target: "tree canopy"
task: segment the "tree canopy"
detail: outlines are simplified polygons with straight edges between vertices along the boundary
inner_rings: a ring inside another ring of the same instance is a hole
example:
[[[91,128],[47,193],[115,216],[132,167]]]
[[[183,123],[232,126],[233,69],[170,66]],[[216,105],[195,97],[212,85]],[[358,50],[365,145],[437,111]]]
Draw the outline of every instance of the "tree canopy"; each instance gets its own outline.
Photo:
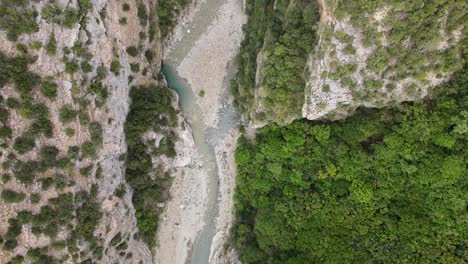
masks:
[[[468,75],[465,71],[449,84],[439,87],[434,99],[404,104],[390,108],[374,109],[360,109],[353,116],[341,121],[327,122],[296,121],[284,127],[269,125],[259,130],[254,143],[241,137],[236,154],[238,172],[235,202],[237,221],[233,230],[233,240],[243,263],[391,263],[399,262],[418,263],[466,263],[468,259],[468,216],[467,211],[468,191],[467,163],[468,153],[466,146],[467,136],[468,100],[467,93]]]

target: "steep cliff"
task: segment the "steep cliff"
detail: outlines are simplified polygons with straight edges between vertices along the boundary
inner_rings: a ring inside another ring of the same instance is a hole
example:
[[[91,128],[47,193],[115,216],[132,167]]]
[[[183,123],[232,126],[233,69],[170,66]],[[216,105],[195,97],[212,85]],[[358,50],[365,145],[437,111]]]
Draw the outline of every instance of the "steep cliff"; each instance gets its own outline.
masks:
[[[124,131],[124,126],[130,103],[129,96],[130,86],[167,90],[158,78],[161,52],[155,2],[146,0],[110,1],[101,0],[41,1],[0,1],[0,69],[1,153],[2,194],[0,220],[0,263],[23,259],[54,262],[152,263],[154,233],[145,234],[147,240],[141,235],[142,215],[158,207],[155,201],[147,202],[144,212],[140,212],[141,206],[135,199],[135,186],[130,186],[125,176],[127,146]],[[167,154],[163,151],[154,157],[152,166],[156,167]],[[174,95],[164,95],[165,100],[174,101]]]
[[[435,86],[448,80],[453,73],[461,68],[461,51],[464,41],[464,21],[467,4],[462,1],[429,2],[425,1],[395,1],[391,3],[384,1],[351,1],[321,0],[315,3],[299,0],[246,1],[249,21],[244,30],[246,35],[239,59],[239,71],[233,83],[233,90],[238,107],[252,123],[256,127],[272,122],[284,124],[303,117],[309,119],[336,119],[347,115],[360,106],[371,107],[381,107],[426,97]]]

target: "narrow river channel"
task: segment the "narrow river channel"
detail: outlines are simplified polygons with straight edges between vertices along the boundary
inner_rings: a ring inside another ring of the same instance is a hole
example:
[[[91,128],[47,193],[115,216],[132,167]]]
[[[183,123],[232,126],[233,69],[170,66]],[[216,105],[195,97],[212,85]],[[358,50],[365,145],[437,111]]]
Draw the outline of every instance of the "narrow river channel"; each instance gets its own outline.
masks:
[[[235,70],[235,65],[230,61],[225,61],[229,66],[225,69],[223,83],[215,88],[221,90],[221,97],[212,99],[221,101],[222,106],[218,114],[219,121],[216,127],[208,127],[204,119],[203,109],[197,104],[198,94],[194,94],[193,90],[185,79],[179,76],[177,69],[183,59],[188,54],[195,43],[206,31],[218,14],[221,6],[226,1],[218,0],[205,0],[196,14],[190,25],[187,26],[181,39],[174,44],[170,52],[166,57],[162,66],[162,72],[166,79],[169,87],[177,92],[179,96],[179,103],[184,117],[190,126],[192,131],[192,135],[201,160],[203,170],[208,178],[207,190],[200,191],[206,191],[207,199],[204,210],[203,217],[204,226],[198,233],[195,240],[192,245],[191,253],[185,263],[200,264],[205,264],[209,263],[210,253],[214,237],[216,233],[216,221],[218,217],[220,209],[219,199],[220,195],[218,168],[215,152],[215,147],[219,140],[223,140],[229,131],[238,127],[239,121],[239,116],[231,103],[228,87],[229,81],[232,77]]]

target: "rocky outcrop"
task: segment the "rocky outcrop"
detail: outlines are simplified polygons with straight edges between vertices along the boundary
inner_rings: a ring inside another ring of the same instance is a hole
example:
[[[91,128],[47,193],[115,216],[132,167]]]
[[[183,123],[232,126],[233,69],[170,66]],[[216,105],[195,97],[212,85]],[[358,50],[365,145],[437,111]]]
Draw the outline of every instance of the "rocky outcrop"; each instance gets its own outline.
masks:
[[[319,119],[338,119],[351,114],[358,106],[371,107],[380,107],[397,104],[406,101],[411,101],[426,97],[432,88],[448,80],[452,74],[459,66],[454,69],[441,69],[436,66],[446,63],[443,59],[439,59],[445,51],[456,47],[460,42],[459,33],[463,26],[452,31],[445,28],[443,21],[450,18],[446,17],[440,20],[440,39],[433,35],[435,44],[425,44],[421,46],[413,41],[414,36],[409,31],[401,47],[391,44],[389,39],[393,37],[394,31],[390,22],[396,16],[403,18],[410,15],[396,7],[388,6],[382,6],[364,14],[361,20],[366,20],[367,26],[357,25],[356,20],[351,14],[337,18],[338,1],[318,1],[321,13],[321,21],[319,33],[319,41],[313,53],[309,55],[307,70],[305,94],[305,101],[302,111],[302,116],[310,120]],[[405,52],[421,53],[425,55],[415,58],[411,56],[397,55]],[[430,19],[438,21],[435,17]],[[456,59],[456,55],[451,59]]]
[[[160,50],[159,35],[143,38],[141,34],[149,35],[149,26],[139,20],[137,13],[139,3],[144,4],[148,10],[154,10],[155,1],[125,1],[129,6],[127,11],[121,6],[125,2],[100,0],[90,0],[91,9],[85,14],[81,16],[79,22],[70,27],[51,22],[42,17],[44,7],[48,5],[50,1],[33,1],[30,7],[38,13],[36,19],[39,31],[29,35],[20,35],[18,42],[28,46],[35,42],[43,44],[38,50],[29,49],[28,55],[37,58],[29,69],[44,78],[50,76],[58,85],[57,98],[52,101],[43,97],[37,90],[33,92],[34,100],[47,104],[54,129],[54,138],[38,138],[37,146],[48,145],[56,146],[60,151],[60,156],[65,156],[70,146],[79,146],[90,139],[90,131],[86,125],[77,120],[66,126],[60,122],[59,109],[67,104],[78,110],[79,99],[87,99],[90,103],[85,111],[91,122],[98,122],[102,127],[103,144],[96,157],[79,159],[69,176],[76,184],[61,190],[53,189],[43,192],[39,184],[29,187],[13,181],[0,187],[32,193],[42,193],[42,200],[34,205],[27,200],[19,204],[11,205],[3,204],[0,216],[0,235],[4,234],[8,227],[7,220],[15,216],[18,211],[27,209],[37,213],[40,207],[47,204],[47,198],[57,197],[59,193],[69,192],[88,191],[94,183],[99,187],[97,196],[102,217],[94,233],[98,240],[98,245],[102,247],[102,263],[152,263],[152,250],[136,236],[137,232],[135,213],[131,200],[132,192],[125,181],[123,156],[126,152],[124,125],[129,106],[129,90],[132,85],[140,85],[155,81],[153,77],[159,73]],[[25,225],[21,234],[19,246],[11,252],[0,250],[1,264],[16,254],[24,255],[29,248],[47,246],[51,240],[45,237],[32,235]],[[108,95],[103,105],[98,105],[96,95],[88,91],[90,85],[97,80],[107,89]],[[14,129],[14,135],[21,135],[29,124],[13,112],[10,119],[10,124]],[[0,32],[0,50],[8,55],[18,55],[13,42],[7,40],[5,32]],[[74,73],[67,73],[65,60],[76,60],[89,63],[89,68],[86,72],[78,68]],[[56,1],[59,9],[72,8],[79,11],[79,3],[75,0],[69,1]],[[19,97],[10,84],[0,90],[2,97]],[[121,236],[127,246],[119,249],[111,242],[116,235]],[[78,172],[81,167],[93,165],[91,176],[84,177]],[[50,42],[51,36],[55,36],[56,46],[54,53],[48,52],[45,46]],[[135,57],[130,56],[125,50],[131,46],[138,47],[139,51]],[[37,156],[36,149],[18,159],[29,160]],[[146,50],[153,51],[152,63],[148,62],[145,55]],[[77,53],[78,49],[88,54],[86,59],[81,59]],[[119,198],[116,194],[117,188],[126,190],[125,194]],[[74,136],[67,136],[65,131],[68,128],[75,130]],[[132,70],[130,65],[137,63],[141,71]],[[67,254],[66,249],[53,256],[62,257]],[[60,236],[66,239],[68,234],[64,233]],[[4,162],[6,158],[4,154],[0,162]],[[3,169],[1,173],[7,173],[11,171]],[[96,175],[98,170],[102,176]],[[83,260],[78,257],[77,261]]]

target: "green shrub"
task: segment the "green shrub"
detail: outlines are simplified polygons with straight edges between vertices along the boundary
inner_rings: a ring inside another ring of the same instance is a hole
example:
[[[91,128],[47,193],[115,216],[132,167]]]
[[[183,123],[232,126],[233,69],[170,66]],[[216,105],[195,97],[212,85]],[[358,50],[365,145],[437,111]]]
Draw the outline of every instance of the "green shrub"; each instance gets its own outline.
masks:
[[[129,46],[126,50],[126,51],[130,56],[135,57],[137,56],[139,52],[137,48],[134,46]]]
[[[31,150],[35,147],[35,140],[29,135],[22,135],[24,136],[17,137],[14,142],[13,147],[13,149],[17,151],[20,154],[25,154],[25,153],[30,151]]]
[[[80,65],[81,65],[81,68],[83,72],[87,73],[92,72],[93,69],[91,64],[87,61],[82,61]]]
[[[140,22],[141,25],[144,26],[148,23],[148,12],[145,4],[141,3],[138,4],[137,14],[139,18]]]
[[[41,148],[39,155],[44,166],[48,167],[53,167],[55,164],[57,160],[57,155],[59,154],[59,150],[54,146],[45,146]]]
[[[59,111],[59,116],[60,120],[63,124],[67,124],[71,122],[75,119],[78,114],[78,111],[74,110],[71,105],[64,105]]]
[[[119,60],[113,60],[111,63],[110,67],[110,71],[117,75],[119,74],[121,67]]]
[[[82,150],[83,157],[92,157],[96,154],[98,147],[99,146],[95,143],[88,141],[83,144],[81,148]]]
[[[24,193],[16,192],[12,190],[4,189],[2,192],[1,196],[3,200],[7,203],[18,203],[24,200],[25,196],[25,194]]]
[[[65,71],[70,74],[76,73],[80,68],[80,67],[76,60],[72,60],[70,61],[66,61],[65,64]]]
[[[81,168],[80,167],[80,171],[79,169],[81,175],[87,177],[89,176],[94,166],[91,163],[91,165]]]
[[[7,138],[11,137],[12,133],[12,129],[6,126],[2,126],[4,127],[0,127],[0,138]]]
[[[55,38],[55,34],[52,32],[49,37],[49,41],[45,47],[47,55],[55,55],[56,53],[57,46],[57,42]]]
[[[198,94],[200,97],[204,97],[205,93],[205,91],[204,90],[200,90]]]
[[[74,25],[78,23],[79,19],[79,15],[78,11],[70,8],[69,8],[64,11],[64,16],[62,24],[66,27],[68,28],[72,28]]]
[[[35,50],[40,50],[41,46],[42,48],[42,43],[39,41],[33,41],[30,43],[30,47]]]
[[[164,37],[168,35],[172,30],[175,25],[176,19],[182,10],[188,5],[189,1],[187,0],[168,0],[166,1],[159,1],[157,8],[157,14],[159,18],[159,25],[161,32],[161,36]]]
[[[150,64],[151,63],[152,63],[155,57],[155,52],[151,50],[146,50],[145,52],[145,56]]]
[[[123,17],[119,19],[119,24],[124,25],[128,24],[127,23],[127,17]]]
[[[31,203],[35,204],[33,203],[39,203],[41,199],[41,195],[38,193],[33,193],[30,198],[31,202]]]
[[[135,73],[138,73],[140,70],[140,65],[137,63],[131,63],[130,66],[131,71]]]
[[[0,29],[5,30],[7,34],[7,38],[11,41],[16,41],[19,35],[24,33],[27,34],[31,34],[38,31],[39,28],[35,20],[37,15],[34,10],[26,6],[30,1],[2,1],[0,4],[0,17],[3,19],[0,19]]]
[[[73,137],[75,134],[75,130],[72,128],[66,128],[65,130],[65,134],[69,137]]]
[[[17,44],[16,45],[16,49],[22,53],[27,54],[28,50],[27,46],[25,44],[19,43]]]
[[[36,74],[29,71],[28,65],[34,62],[35,60],[29,57],[8,57],[0,51],[0,65],[3,67],[0,67],[0,87],[3,87],[7,82],[12,81],[15,83],[17,91],[23,94],[29,93],[35,85],[37,85],[40,81],[40,77]]]
[[[4,184],[10,181],[11,177],[9,174],[3,174],[1,180],[3,184],[4,182]]]
[[[129,11],[130,9],[130,5],[128,3],[124,3],[122,6],[123,11]]]
[[[6,102],[7,106],[12,109],[17,109],[20,105],[20,103],[18,99],[13,97],[9,97]]]
[[[46,97],[50,99],[55,99],[57,95],[57,90],[58,86],[55,82],[51,80],[47,80],[42,83],[40,90],[42,94]]]

